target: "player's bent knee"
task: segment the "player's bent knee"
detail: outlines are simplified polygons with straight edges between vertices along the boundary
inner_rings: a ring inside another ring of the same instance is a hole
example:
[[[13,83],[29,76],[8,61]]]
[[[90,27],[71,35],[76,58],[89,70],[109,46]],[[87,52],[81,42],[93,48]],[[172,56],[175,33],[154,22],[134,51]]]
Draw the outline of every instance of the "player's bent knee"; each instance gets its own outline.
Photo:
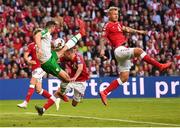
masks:
[[[32,77],[30,81],[30,82],[32,85],[36,85],[37,81],[37,79],[33,77]]]
[[[41,94],[43,90],[41,87],[36,86],[36,92],[39,94]]]
[[[143,52],[144,51],[140,48],[134,48],[134,55],[135,57],[139,57]]]
[[[127,82],[129,77],[125,77],[121,79],[122,83],[123,83]]]
[[[120,78],[122,82],[123,83],[127,82],[129,78],[129,72],[123,72],[120,74]]]
[[[36,93],[40,94],[42,90],[43,89],[39,90],[41,89],[36,89]]]

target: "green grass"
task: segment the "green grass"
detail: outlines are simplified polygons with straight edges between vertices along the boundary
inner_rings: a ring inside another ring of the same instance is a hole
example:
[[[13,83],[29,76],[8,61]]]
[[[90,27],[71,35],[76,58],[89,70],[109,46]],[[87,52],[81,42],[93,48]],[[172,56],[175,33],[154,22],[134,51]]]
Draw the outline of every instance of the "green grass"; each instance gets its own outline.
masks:
[[[67,103],[61,103],[59,111],[56,111],[55,106],[49,109],[42,117],[38,116],[34,108],[35,104],[42,105],[47,101],[43,100],[32,100],[29,104],[28,109],[21,109],[15,106],[23,101],[14,100],[4,101],[0,100],[0,126],[5,126],[9,127],[14,126],[18,127],[25,126],[35,126],[42,127],[46,126],[51,127],[58,127],[63,126],[76,127],[80,126],[83,127],[101,127],[101,126],[105,127],[136,126],[140,127],[143,126],[150,127],[159,126],[163,127],[180,126],[180,98],[166,98],[158,99],[146,98],[148,99],[140,98],[134,98],[130,99],[109,99],[108,101],[109,105],[105,107],[100,101],[99,99],[84,99],[82,104],[81,102],[77,107],[71,107],[71,102]],[[114,119],[116,120],[109,120]]]

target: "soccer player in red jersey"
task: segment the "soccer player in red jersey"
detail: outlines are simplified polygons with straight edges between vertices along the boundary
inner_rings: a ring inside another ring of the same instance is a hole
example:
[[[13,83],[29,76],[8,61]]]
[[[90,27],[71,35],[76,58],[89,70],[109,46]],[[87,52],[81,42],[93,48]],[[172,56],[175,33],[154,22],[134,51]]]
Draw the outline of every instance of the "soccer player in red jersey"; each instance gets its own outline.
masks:
[[[74,94],[72,102],[72,106],[74,106],[74,107],[79,103],[81,98],[84,94],[86,87],[86,80],[90,79],[89,78],[89,74],[84,60],[82,55],[77,52],[76,53],[76,49],[71,49],[67,51],[66,51],[64,55],[64,57],[60,58],[60,61],[65,63],[66,70],[69,75],[71,78],[71,82],[69,83],[61,83],[61,89],[60,89],[54,94],[57,95],[66,94],[69,90],[73,89],[74,90]]]
[[[30,81],[30,84],[26,98],[24,102],[20,104],[17,104],[18,107],[23,108],[27,108],[27,104],[28,104],[35,90],[36,90],[36,92],[46,98],[50,98],[51,97],[51,93],[50,95],[46,90],[42,89],[42,78],[46,73],[42,70],[41,65],[38,59],[37,60],[36,51],[36,44],[33,42],[28,45],[27,49],[24,54],[24,57],[28,64],[32,66],[32,77]],[[37,33],[41,31],[42,30],[38,29],[36,30],[35,30],[33,34],[35,35]],[[30,54],[32,59],[29,58],[29,56]]]
[[[128,48],[124,46],[123,46],[127,41],[127,40],[123,33],[124,32],[134,33],[147,34],[147,32],[142,30],[136,30],[129,27],[124,26],[119,22],[118,21],[118,16],[119,16],[117,7],[110,7],[108,10],[109,22],[105,24],[104,29],[103,27],[102,38],[100,39],[101,51],[101,56],[105,57],[104,54],[104,41],[108,39],[112,47],[114,47],[115,50],[114,51],[115,57],[118,63],[120,69],[120,73],[119,78],[111,82],[109,86],[103,91],[100,92],[100,96],[102,101],[104,105],[107,105],[107,97],[108,93],[114,90],[120,85],[128,81],[130,68],[131,68],[131,63],[130,59],[134,57],[138,57],[142,58],[142,60],[146,61],[146,62],[155,66],[161,71],[162,71],[170,67],[171,63],[172,62],[170,62],[163,64],[162,64],[158,62],[154,59],[149,56],[143,49],[137,47],[133,48]]]
[[[54,93],[54,96],[57,98],[61,97],[67,93],[72,89],[74,90],[74,94],[72,102],[72,106],[77,106],[81,99],[84,95],[86,87],[86,80],[90,79],[89,78],[89,73],[88,73],[86,65],[84,61],[83,56],[78,53],[77,53],[75,49],[70,49],[65,52],[63,57],[60,58],[60,61],[65,63],[66,70],[68,74],[71,78],[71,82],[68,83],[62,82],[59,89]],[[42,116],[45,111],[46,110],[54,104],[54,103],[45,108],[43,106],[43,108],[36,106],[36,110],[38,111],[39,115],[41,115]]]

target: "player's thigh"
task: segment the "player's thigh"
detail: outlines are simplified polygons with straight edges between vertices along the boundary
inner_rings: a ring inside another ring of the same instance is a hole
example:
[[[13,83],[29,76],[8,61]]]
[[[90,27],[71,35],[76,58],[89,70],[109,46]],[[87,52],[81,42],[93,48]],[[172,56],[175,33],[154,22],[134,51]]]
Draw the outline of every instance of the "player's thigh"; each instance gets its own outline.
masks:
[[[59,77],[59,73],[60,73],[62,69],[58,64],[54,57],[52,56],[47,62],[41,65],[41,67],[42,67],[45,72],[46,70],[46,73],[48,73],[56,77]]]
[[[119,61],[120,60],[117,61],[118,63],[119,72],[121,73],[122,72],[129,72],[131,68],[132,64],[133,65],[130,59],[125,59],[127,60],[123,60]]]
[[[125,71],[129,72],[131,68],[132,64],[130,59],[131,59],[132,56],[134,56],[134,48],[127,48],[123,46],[119,46],[121,47],[116,48],[114,52],[115,53],[115,57],[118,63],[118,67],[121,73],[122,72],[127,72]]]
[[[63,70],[61,70],[58,75],[60,75],[58,77],[65,82],[69,82],[70,80],[70,78],[68,74]]]
[[[114,51],[115,57],[117,60],[122,60],[131,59],[134,55],[134,48],[127,48],[123,46],[121,46],[117,47]]]
[[[52,51],[52,53],[51,51],[52,55],[57,62],[58,60],[58,56],[56,52],[57,51]]]

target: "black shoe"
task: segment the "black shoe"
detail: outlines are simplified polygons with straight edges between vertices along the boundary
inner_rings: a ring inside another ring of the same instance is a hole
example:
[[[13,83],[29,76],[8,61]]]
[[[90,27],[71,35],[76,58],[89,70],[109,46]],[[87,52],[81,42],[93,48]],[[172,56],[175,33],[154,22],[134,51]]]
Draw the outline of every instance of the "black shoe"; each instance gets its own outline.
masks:
[[[36,104],[35,108],[39,115],[40,116],[42,116],[44,112],[43,113],[43,108],[42,107],[38,107]]]

